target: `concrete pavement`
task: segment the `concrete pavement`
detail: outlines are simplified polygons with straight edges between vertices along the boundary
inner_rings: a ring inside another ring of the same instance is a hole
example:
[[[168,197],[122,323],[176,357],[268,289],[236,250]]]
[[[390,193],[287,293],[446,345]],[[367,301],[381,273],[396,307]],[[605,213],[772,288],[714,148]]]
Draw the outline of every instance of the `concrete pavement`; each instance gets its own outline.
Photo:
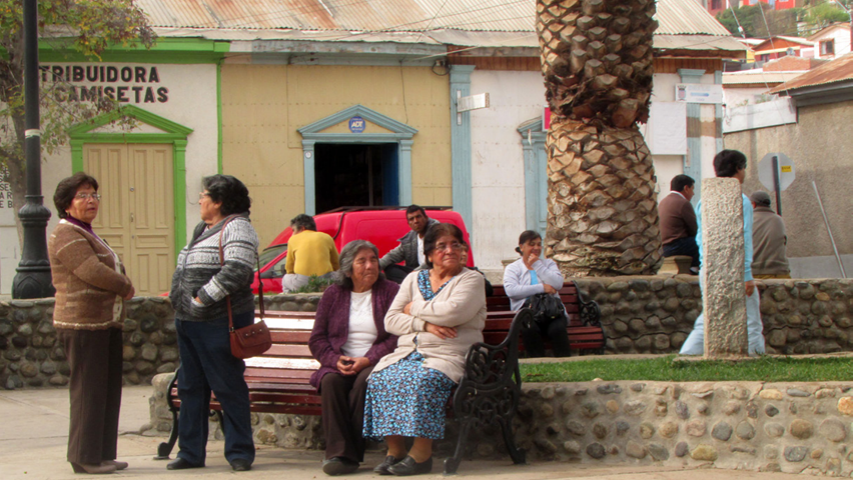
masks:
[[[108,478],[128,478],[139,479],[156,478],[171,479],[230,478],[261,479],[316,480],[326,478],[320,469],[323,456],[320,451],[291,450],[259,445],[253,470],[245,473],[232,472],[223,455],[223,441],[208,442],[207,468],[174,472],[166,470],[166,462],[153,459],[157,446],[166,437],[139,436],[140,427],[149,421],[148,397],[154,390],[149,386],[124,388],[120,424],[119,459],[130,463],[131,467]],[[68,391],[63,389],[40,389],[34,390],[0,391],[0,480],[17,479],[52,480],[82,478],[74,474],[65,459],[68,424]],[[691,480],[794,480],[802,477],[790,474],[721,470],[706,468],[641,467],[635,466],[603,467],[560,462],[534,462],[529,465],[515,466],[509,461],[462,461],[458,477],[475,480],[555,480],[573,478],[604,480],[682,480],[688,474]],[[371,467],[382,460],[381,452],[369,452],[362,470],[346,478],[381,478],[372,474]],[[441,478],[441,464],[437,462],[433,474],[420,478]]]

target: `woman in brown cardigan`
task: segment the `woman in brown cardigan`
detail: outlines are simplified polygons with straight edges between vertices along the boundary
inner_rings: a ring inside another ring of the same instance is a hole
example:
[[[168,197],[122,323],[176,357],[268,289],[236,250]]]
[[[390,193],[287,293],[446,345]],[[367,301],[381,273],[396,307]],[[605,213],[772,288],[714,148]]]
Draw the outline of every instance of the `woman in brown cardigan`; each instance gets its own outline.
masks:
[[[61,220],[50,236],[48,247],[53,283],[56,289],[54,325],[63,344],[70,368],[70,422],[67,458],[76,473],[103,474],[126,468],[129,464],[116,461],[117,437],[122,385],[122,329],[125,316],[124,301],[133,298],[134,289],[117,255],[91,228],[100,206],[97,180],[82,171],[59,182],[54,197],[54,202]]]

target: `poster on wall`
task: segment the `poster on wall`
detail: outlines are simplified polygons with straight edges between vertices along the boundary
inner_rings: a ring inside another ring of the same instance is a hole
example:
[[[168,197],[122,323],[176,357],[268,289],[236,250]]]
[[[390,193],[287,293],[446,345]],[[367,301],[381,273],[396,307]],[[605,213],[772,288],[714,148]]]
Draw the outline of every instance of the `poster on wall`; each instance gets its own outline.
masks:
[[[0,226],[5,226],[9,225],[14,226],[15,220],[12,197],[12,189],[8,180],[9,174],[7,167],[4,165],[0,165]]]
[[[646,128],[645,137],[650,150],[653,155],[687,155],[687,114],[686,103],[666,102],[651,102],[649,120]]]

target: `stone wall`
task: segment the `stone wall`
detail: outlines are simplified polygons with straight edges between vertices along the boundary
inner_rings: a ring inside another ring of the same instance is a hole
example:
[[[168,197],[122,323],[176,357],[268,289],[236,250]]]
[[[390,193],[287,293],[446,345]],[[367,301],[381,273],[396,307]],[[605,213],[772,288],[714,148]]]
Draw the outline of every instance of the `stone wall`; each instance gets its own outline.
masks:
[[[584,296],[598,302],[602,313],[602,322],[607,338],[607,353],[676,353],[683,343],[702,307],[698,278],[694,276],[662,276],[583,278],[576,280]],[[818,280],[773,280],[757,281],[761,297],[761,310],[768,353],[793,354],[853,351],[853,280],[822,279]],[[0,386],[7,388],[37,387],[48,385],[61,386],[67,383],[68,367],[52,326],[53,298],[31,301],[0,302]],[[173,371],[178,360],[172,309],[166,297],[138,298],[129,301],[124,336],[124,379],[127,384],[145,384],[157,373]],[[320,294],[266,295],[265,302],[267,310],[315,311]]]
[[[58,341],[53,325],[54,298],[33,300],[14,300],[10,302],[0,302],[0,386],[9,389],[49,386],[63,387],[68,384],[69,367],[62,347]],[[124,384],[146,384],[158,373],[173,372],[178,364],[178,350],[174,322],[174,312],[167,297],[137,297],[126,303],[128,311],[124,326],[123,369]],[[265,296],[266,309],[273,310],[315,311],[320,296],[315,294]]]
[[[567,460],[587,463],[660,464],[678,466],[712,462],[716,467],[794,473],[807,472],[849,476],[853,470],[853,440],[850,421],[853,414],[853,383],[783,383],[775,384],[755,382],[705,383],[625,382],[588,382],[573,384],[527,384],[524,388],[524,399],[515,423],[517,441],[537,459]]]
[[[0,386],[10,389],[49,386],[64,386],[68,384],[69,366],[53,325],[54,298],[34,300],[14,300],[10,302],[0,302]],[[128,313],[124,328],[123,367],[124,384],[147,384],[155,374],[173,371],[178,361],[178,352],[173,317],[173,311],[166,297],[137,297],[127,303]]]
[[[521,404],[513,425],[516,442],[533,461],[552,460],[608,465],[616,464],[694,466],[711,463],[720,468],[826,474],[850,476],[853,471],[853,382],[764,384],[760,382],[684,383],[623,381],[562,384],[524,383]],[[252,413],[255,442],[290,448],[325,449],[319,416]],[[489,427],[473,433],[466,444],[466,458],[506,458],[507,454],[498,428]],[[151,422],[142,429],[150,434],[170,431],[171,419],[164,398],[170,375],[159,375],[154,379],[155,395],[151,397]],[[452,419],[447,422],[446,438],[435,445],[439,458],[452,454],[458,434],[458,424]],[[210,426],[211,438],[223,438],[218,422],[214,418]]]
[[[666,276],[583,278],[575,280],[586,297],[594,300],[600,305],[603,326],[608,338],[607,353],[676,353],[692,329],[695,320],[703,309],[698,277],[694,276]],[[795,354],[853,351],[853,280],[822,279],[818,280],[756,280],[761,296],[761,311],[768,353]]]

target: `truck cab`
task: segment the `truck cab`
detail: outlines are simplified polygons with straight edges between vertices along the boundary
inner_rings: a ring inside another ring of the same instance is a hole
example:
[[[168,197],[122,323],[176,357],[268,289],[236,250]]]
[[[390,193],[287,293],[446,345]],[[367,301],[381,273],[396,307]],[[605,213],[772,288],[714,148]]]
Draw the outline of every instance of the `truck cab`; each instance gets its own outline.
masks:
[[[410,231],[406,218],[405,207],[343,207],[313,216],[317,226],[317,231],[327,233],[334,239],[338,252],[349,242],[360,239],[369,241],[378,247],[380,258],[399,245],[399,239]],[[270,293],[282,293],[281,280],[285,273],[285,264],[287,252],[287,241],[293,233],[288,225],[260,254],[260,269],[256,271],[252,287],[254,292],[258,292],[259,282],[263,282],[263,291]],[[470,251],[469,235],[460,214],[451,210],[447,207],[424,207],[428,217],[443,223],[451,223],[461,228],[465,240],[469,245],[468,267],[474,266],[473,251]]]

